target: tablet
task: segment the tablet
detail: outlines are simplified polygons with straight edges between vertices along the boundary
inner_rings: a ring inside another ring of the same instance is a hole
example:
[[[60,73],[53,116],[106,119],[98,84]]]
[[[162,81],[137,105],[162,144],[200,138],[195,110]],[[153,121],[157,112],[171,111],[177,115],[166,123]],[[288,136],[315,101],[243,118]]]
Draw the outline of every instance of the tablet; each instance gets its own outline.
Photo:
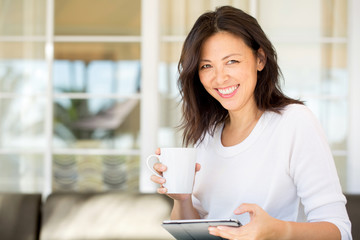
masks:
[[[225,226],[240,227],[242,224],[238,220],[234,219],[193,219],[189,220],[169,220],[163,221],[162,225],[175,239],[180,240],[219,240],[223,238],[209,234],[208,227],[211,226],[221,226],[219,225]]]

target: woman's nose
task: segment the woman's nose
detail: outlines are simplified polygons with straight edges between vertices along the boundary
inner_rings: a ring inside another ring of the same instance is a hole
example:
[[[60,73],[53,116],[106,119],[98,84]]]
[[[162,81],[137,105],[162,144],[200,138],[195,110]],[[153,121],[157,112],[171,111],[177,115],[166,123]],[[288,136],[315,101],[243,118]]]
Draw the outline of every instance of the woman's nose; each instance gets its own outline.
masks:
[[[215,74],[216,74],[215,78],[217,83],[220,84],[228,80],[229,79],[229,75],[227,73],[224,68],[221,67],[221,68],[216,69]]]

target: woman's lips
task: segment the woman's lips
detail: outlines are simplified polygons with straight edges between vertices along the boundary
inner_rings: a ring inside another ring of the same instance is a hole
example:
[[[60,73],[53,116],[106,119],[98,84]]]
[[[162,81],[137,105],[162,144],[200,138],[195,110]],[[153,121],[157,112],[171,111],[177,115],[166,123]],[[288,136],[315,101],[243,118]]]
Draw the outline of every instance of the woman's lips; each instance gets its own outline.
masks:
[[[218,88],[216,89],[220,96],[224,98],[229,98],[236,94],[238,88],[239,88],[240,85],[238,83],[237,85],[229,86],[231,87],[222,88]]]

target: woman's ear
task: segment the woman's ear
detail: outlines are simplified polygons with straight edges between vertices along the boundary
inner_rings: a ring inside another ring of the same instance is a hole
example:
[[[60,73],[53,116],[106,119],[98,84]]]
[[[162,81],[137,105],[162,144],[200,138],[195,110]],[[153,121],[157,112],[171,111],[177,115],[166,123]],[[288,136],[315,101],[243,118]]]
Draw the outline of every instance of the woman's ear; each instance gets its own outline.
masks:
[[[265,66],[266,62],[266,57],[265,53],[262,48],[259,48],[257,51],[257,69],[258,71],[262,71]]]

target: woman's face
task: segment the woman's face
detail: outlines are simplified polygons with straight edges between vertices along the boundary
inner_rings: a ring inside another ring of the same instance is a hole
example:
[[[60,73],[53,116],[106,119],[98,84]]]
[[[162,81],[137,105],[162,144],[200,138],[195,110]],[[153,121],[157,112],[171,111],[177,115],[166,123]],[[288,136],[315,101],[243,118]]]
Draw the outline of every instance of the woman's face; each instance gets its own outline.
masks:
[[[220,102],[223,107],[229,111],[238,111],[250,107],[256,107],[254,92],[257,80],[257,71],[261,71],[264,66],[262,59],[256,56],[252,49],[248,47],[240,37],[227,32],[218,32],[207,39],[202,46],[199,64],[199,74],[200,80],[207,92]],[[258,53],[263,53],[261,48]]]

